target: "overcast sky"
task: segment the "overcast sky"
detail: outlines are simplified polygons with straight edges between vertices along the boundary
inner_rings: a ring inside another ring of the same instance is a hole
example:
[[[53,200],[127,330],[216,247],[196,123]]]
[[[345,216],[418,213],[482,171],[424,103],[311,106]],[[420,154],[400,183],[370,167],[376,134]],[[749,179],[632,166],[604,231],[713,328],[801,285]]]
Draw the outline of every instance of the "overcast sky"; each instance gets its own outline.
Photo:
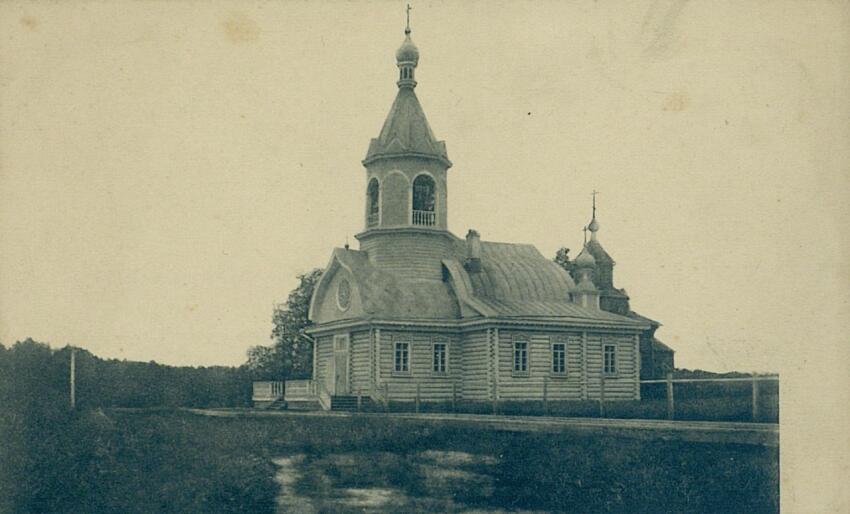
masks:
[[[27,336],[59,346],[70,342],[102,356],[177,364],[240,364],[249,345],[269,344],[271,310],[296,284],[295,275],[327,264],[331,251],[361,230],[365,174],[360,162],[380,128],[396,92],[395,50],[403,40],[403,2],[191,3],[187,2],[3,3],[0,48],[0,341],[7,345]],[[599,190],[600,240],[616,261],[615,283],[629,292],[634,310],[664,323],[657,336],[675,349],[678,367],[726,370],[778,371],[788,362],[787,350],[818,343],[816,327],[834,325],[848,308],[834,297],[848,282],[836,266],[845,246],[848,129],[846,8],[806,10],[807,2],[506,2],[416,3],[412,12],[413,39],[421,51],[417,92],[436,136],[445,141],[454,166],[449,173],[449,227],[458,236],[475,227],[485,240],[532,243],[550,258],[561,245],[579,251],[594,189]]]

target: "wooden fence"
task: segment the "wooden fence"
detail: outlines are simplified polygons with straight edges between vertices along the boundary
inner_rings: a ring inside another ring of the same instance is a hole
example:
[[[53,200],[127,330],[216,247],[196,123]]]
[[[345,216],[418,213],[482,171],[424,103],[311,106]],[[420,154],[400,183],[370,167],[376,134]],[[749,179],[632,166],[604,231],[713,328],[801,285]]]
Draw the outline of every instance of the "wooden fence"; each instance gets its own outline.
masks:
[[[545,378],[542,384],[541,397],[525,400],[511,400],[495,399],[473,402],[462,400],[459,385],[453,384],[451,395],[440,402],[432,402],[426,410],[457,412],[467,412],[471,408],[477,413],[504,413],[508,410],[516,410],[516,404],[525,404],[524,413],[530,415],[621,417],[655,417],[651,398],[635,402],[627,402],[611,399],[607,392],[604,378],[600,385],[600,394],[596,399],[575,402],[584,405],[580,411],[564,412],[564,404],[573,402],[554,401],[550,398],[549,383]],[[717,383],[715,384],[734,383],[750,384],[751,394],[751,408],[749,414],[753,421],[761,420],[763,401],[760,397],[760,383],[765,382],[778,382],[778,375],[763,375],[735,378],[673,378],[671,373],[665,379],[642,380],[639,384],[666,384],[666,419],[676,419],[676,407],[675,384]],[[378,387],[372,396],[377,402],[377,408],[389,411],[399,407],[389,383],[385,382]],[[399,399],[415,412],[421,412],[424,403],[421,392],[421,385],[417,383],[413,402],[408,395],[402,395]],[[722,392],[701,399],[728,400],[737,404],[740,400],[740,393],[727,395]],[[630,403],[641,405],[646,404],[647,409],[626,405]],[[705,412],[700,417],[713,418],[712,414]],[[587,411],[588,401],[593,407],[592,411]],[[469,403],[475,403],[479,407],[470,407]],[[686,411],[684,418],[690,418]],[[659,414],[664,417],[663,409]],[[358,410],[362,404],[358,401]],[[396,406],[391,408],[391,401]]]
[[[743,382],[751,384],[751,414],[753,421],[758,420],[760,413],[759,384],[766,381],[779,381],[779,375],[760,375],[749,377],[717,378],[682,378],[674,379],[672,373],[668,373],[665,379],[642,380],[640,384],[666,384],[667,418],[671,420],[675,419],[675,405],[674,384],[693,383],[728,383]]]

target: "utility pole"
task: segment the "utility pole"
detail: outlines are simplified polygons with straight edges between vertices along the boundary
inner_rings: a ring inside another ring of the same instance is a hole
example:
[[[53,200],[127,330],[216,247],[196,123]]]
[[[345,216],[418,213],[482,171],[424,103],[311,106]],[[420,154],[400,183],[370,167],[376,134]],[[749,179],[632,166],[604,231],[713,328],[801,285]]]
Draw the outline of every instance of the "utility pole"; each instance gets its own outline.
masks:
[[[75,359],[76,351],[73,347],[71,350],[70,363],[70,405],[72,410],[75,409],[76,398],[75,397]]]

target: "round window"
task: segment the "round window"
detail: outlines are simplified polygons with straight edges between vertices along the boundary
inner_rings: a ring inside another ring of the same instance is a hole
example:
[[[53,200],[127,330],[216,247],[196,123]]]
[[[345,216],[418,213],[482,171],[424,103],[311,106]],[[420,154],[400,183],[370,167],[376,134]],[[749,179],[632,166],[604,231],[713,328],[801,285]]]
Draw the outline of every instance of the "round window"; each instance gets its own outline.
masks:
[[[345,311],[350,307],[351,297],[351,286],[347,280],[343,279],[339,283],[337,291],[337,300],[338,306],[341,310]]]

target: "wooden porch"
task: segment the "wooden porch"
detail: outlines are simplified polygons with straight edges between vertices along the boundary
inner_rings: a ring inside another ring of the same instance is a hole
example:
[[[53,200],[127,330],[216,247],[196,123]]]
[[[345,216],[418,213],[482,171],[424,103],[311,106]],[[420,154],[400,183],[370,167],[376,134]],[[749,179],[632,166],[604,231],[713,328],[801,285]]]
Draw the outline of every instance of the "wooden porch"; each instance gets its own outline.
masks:
[[[279,404],[283,401],[285,386],[283,381],[253,381],[252,398],[252,402],[255,408],[262,408],[267,409]]]
[[[252,402],[255,408],[267,409],[276,408],[283,408],[295,410],[316,410],[320,409],[327,410],[331,409],[331,397],[322,382],[310,379],[304,380],[270,381],[254,381],[253,386]]]

